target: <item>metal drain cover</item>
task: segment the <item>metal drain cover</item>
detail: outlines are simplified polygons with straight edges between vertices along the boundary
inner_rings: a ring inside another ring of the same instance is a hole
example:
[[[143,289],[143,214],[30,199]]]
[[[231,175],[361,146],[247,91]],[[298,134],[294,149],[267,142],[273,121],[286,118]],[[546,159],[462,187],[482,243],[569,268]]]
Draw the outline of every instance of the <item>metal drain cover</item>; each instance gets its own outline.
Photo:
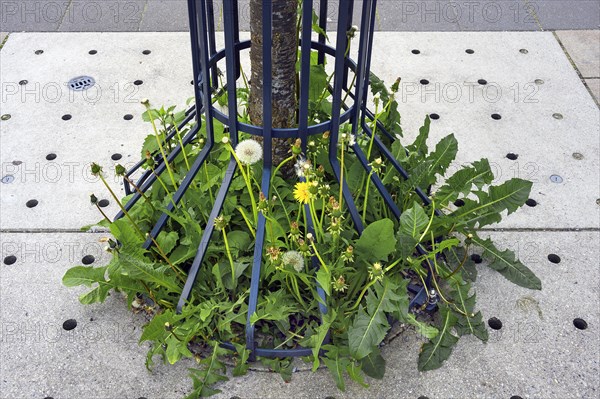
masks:
[[[95,84],[95,80],[93,77],[89,76],[79,76],[69,80],[68,85],[71,90],[76,91],[82,91],[86,90],[91,87]]]

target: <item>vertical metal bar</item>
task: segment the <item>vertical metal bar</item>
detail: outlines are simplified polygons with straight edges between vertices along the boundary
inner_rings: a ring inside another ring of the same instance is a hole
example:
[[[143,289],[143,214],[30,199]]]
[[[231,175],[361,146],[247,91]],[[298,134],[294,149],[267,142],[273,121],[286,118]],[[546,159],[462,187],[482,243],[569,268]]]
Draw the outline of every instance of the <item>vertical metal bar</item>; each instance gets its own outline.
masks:
[[[369,31],[370,33],[369,38],[369,42],[367,48],[366,62],[366,66],[365,75],[366,79],[370,80],[370,71],[372,52],[373,40],[373,36],[376,12],[377,0],[372,0],[371,9],[371,13],[372,17],[370,22]],[[366,109],[368,90],[365,90],[363,96],[363,109]],[[363,112],[360,122],[364,124],[365,118],[365,113]]]
[[[337,159],[339,130],[340,126],[340,122],[343,79],[343,73],[345,66],[345,52],[348,39],[347,35],[343,28],[347,24],[348,10],[350,0],[341,0],[339,6],[339,14],[335,58],[333,98],[329,147],[329,161],[334,173],[336,179],[342,187],[343,197],[345,201],[356,230],[361,234],[364,228],[362,221],[355,205],[350,191],[345,181],[345,177],[342,179],[339,160]]]
[[[232,0],[226,0],[223,2],[224,16],[224,26],[225,42],[226,64],[228,104],[230,139],[234,148],[237,146],[238,140],[237,113],[237,98],[236,73],[238,69],[238,56],[235,47],[236,39],[234,30],[235,30],[236,11]]]
[[[194,87],[194,91],[197,109],[201,109],[202,101],[199,84],[200,74],[200,70],[199,59],[200,61],[198,38],[199,33],[197,21],[197,13],[196,0],[188,0],[188,12],[190,29],[190,33],[192,56],[192,62]],[[201,118],[198,111],[197,118]]]
[[[213,0],[207,0],[206,8],[207,20],[208,37],[209,53],[211,58],[216,52],[216,47],[214,17],[214,7]],[[217,89],[219,85],[218,82],[218,76],[217,67],[215,64],[211,69],[211,86],[213,89]]]
[[[220,213],[228,191],[236,171],[237,165],[235,159],[231,159],[227,169],[221,186],[214,203],[206,226],[203,232],[201,240],[196,255],[188,273],[188,275],[177,305],[177,311],[179,314],[188,300],[192,289],[195,283],[200,268],[203,262],[214,228],[215,219]]]
[[[321,0],[319,6],[319,27],[324,31],[322,32],[327,32],[327,22],[328,0]],[[323,65],[325,61],[325,53],[319,49],[318,58],[318,63]],[[320,44],[325,45],[326,43],[326,36],[320,33],[319,32],[318,41]],[[311,18],[312,20],[312,13]]]
[[[354,4],[354,0],[340,0],[343,1],[348,1],[347,20],[345,26],[345,31],[348,33],[352,26],[353,12]],[[349,89],[348,84],[348,69],[345,67],[344,72],[343,82],[344,82],[343,86],[345,89]],[[346,51],[349,57],[349,55],[351,48],[351,40],[348,40],[347,49]],[[338,24],[338,30],[340,29]]]
[[[362,109],[364,91],[366,91],[368,84],[368,79],[365,79],[366,73],[366,63],[368,40],[372,32],[369,31],[369,23],[372,16],[370,15],[372,0],[364,0],[362,13],[360,33],[360,37],[358,57],[357,61],[355,94],[354,99],[354,112],[352,116],[352,134],[356,134],[358,127],[358,119]]]
[[[263,68],[263,154],[264,160],[261,187],[263,193],[268,199],[269,195],[270,181],[272,162],[272,56],[271,52],[272,42],[272,4],[271,0],[264,0],[262,14],[262,36],[263,44],[262,48]],[[251,352],[249,360],[254,362],[256,355],[255,351],[256,345],[254,338],[255,329],[251,321],[252,316],[256,312],[261,266],[262,262],[266,220],[261,211],[258,216],[258,222],[256,232],[256,239],[254,252],[250,286],[250,292],[246,328],[246,346]]]
[[[313,0],[304,0],[302,7],[301,53],[300,93],[299,110],[299,131],[302,144],[302,150],[305,155],[306,153],[308,137],[307,131],[308,127],[309,97],[311,59],[311,44],[312,22]]]
[[[236,44],[240,42],[239,29],[239,7],[238,0],[231,0],[233,4],[233,14],[234,20],[233,24],[234,28],[233,33],[234,31],[234,40]],[[236,51],[236,80],[241,76],[241,67],[240,56],[239,51]]]

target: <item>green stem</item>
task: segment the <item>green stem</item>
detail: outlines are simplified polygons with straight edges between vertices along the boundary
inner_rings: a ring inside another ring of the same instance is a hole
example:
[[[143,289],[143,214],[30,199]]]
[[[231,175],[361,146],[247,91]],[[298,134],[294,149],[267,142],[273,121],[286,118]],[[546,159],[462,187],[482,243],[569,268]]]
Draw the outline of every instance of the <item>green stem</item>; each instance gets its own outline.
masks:
[[[230,153],[234,158],[243,177],[247,187],[250,196],[253,213],[255,224],[258,222],[258,213],[257,206],[253,192],[251,182],[245,170],[244,166],[239,159],[230,143],[226,143],[226,147]]]
[[[285,159],[280,163],[277,166],[271,176],[271,177],[270,183],[272,187],[273,181],[274,179],[281,167],[288,162],[296,158],[295,157],[294,155],[291,156]]]
[[[140,229],[133,219],[127,211],[123,206],[118,198],[114,192],[108,184],[104,177],[100,172],[98,175],[103,183],[110,193],[113,198],[120,208],[121,210],[124,214],[129,220],[142,239],[143,240],[145,240],[145,236]]]
[[[173,185],[177,190],[177,185],[172,171],[162,144],[162,141],[160,137],[151,111],[148,105],[146,105],[147,112],[154,131],[157,143],[159,147],[160,152]]]
[[[325,270],[328,274],[329,272],[329,270],[326,264],[319,253],[314,243],[314,241],[311,241],[311,246],[313,249],[315,256],[317,256],[318,259],[321,264],[321,265]]]
[[[363,213],[362,218],[364,223],[366,223],[366,214],[368,201],[368,197],[370,185],[370,179],[373,173],[373,170],[371,170],[367,178],[366,183],[365,193],[364,200],[363,209]]]
[[[223,228],[222,231],[224,241],[226,250],[226,253],[230,264],[232,279],[232,287],[235,287],[235,268],[234,263],[232,258],[225,228]]]
[[[241,214],[249,229],[254,239],[256,236],[256,234],[251,224],[242,207],[238,207],[237,209]]]
[[[112,222],[100,207],[96,202],[95,205],[99,211],[103,216],[105,219],[109,224],[112,223]]]
[[[143,197],[145,201],[149,204],[153,211],[154,212],[156,211],[155,207],[153,205],[150,200],[146,195],[145,193],[141,191],[133,181],[126,175],[124,175],[124,177],[130,185],[132,185],[136,191],[137,192]]]

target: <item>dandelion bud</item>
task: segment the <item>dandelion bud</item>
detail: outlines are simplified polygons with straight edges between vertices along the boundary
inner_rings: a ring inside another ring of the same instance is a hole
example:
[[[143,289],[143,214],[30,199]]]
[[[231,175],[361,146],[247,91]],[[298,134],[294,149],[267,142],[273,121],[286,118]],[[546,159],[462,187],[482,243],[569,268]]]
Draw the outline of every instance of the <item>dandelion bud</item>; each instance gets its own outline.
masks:
[[[115,167],[115,172],[117,176],[124,176],[126,173],[126,169],[121,164],[117,164]]]
[[[145,106],[149,106],[150,102],[147,98],[145,98],[141,100],[141,104]]]
[[[96,205],[98,201],[98,199],[93,193],[91,194],[90,195],[90,201],[92,205]]]
[[[301,144],[302,144],[300,139],[297,139],[291,148],[291,153],[295,156],[301,155],[302,151]]]
[[[333,289],[338,292],[344,292],[348,287],[348,286],[345,282],[345,277],[344,279],[343,275],[340,275],[336,281],[335,279],[332,283]]]
[[[169,322],[165,322],[164,325],[165,330],[168,331],[172,331],[172,327],[170,323]]]
[[[215,218],[215,226],[218,230],[222,230],[226,227],[227,223],[225,219],[225,218],[221,215]]]

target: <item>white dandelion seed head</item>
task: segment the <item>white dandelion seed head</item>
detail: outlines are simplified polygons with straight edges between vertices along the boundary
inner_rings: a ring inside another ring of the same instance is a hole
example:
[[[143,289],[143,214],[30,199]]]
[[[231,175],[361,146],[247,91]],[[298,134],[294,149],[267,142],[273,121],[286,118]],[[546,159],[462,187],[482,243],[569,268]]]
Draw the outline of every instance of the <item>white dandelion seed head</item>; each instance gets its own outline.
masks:
[[[299,177],[304,177],[304,171],[309,169],[310,165],[306,159],[307,158],[299,157],[297,161],[294,166],[295,168],[296,175]]]
[[[256,141],[252,139],[248,139],[243,141],[238,144],[235,150],[237,156],[242,163],[247,165],[251,165],[261,160],[263,150],[261,144]]]
[[[288,251],[283,254],[282,259],[284,265],[293,267],[296,272],[301,272],[304,267],[304,258],[299,252],[295,251]]]
[[[354,146],[356,143],[356,139],[355,135],[350,135],[349,142],[349,146]]]

